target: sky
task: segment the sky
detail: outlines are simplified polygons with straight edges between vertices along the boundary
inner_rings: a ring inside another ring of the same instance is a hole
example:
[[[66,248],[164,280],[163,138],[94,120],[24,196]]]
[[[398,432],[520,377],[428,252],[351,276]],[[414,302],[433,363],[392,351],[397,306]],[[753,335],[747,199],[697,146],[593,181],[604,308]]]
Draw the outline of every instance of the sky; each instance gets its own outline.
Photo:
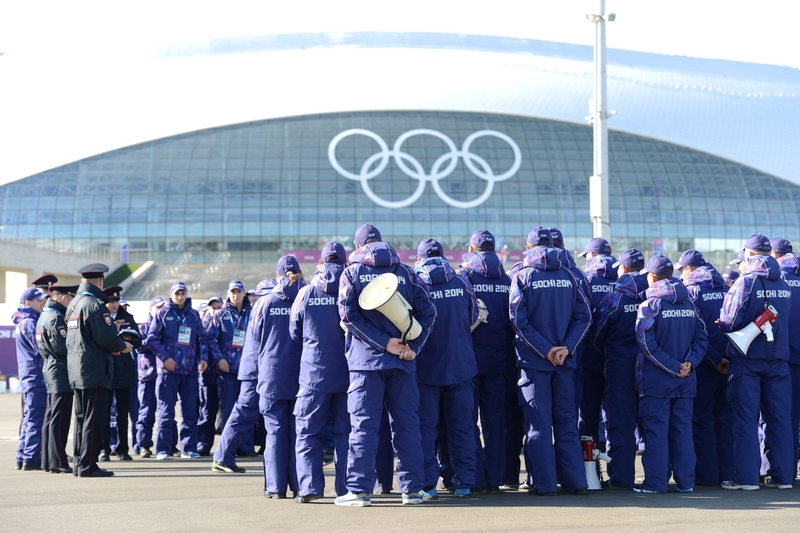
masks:
[[[271,0],[255,2],[230,0],[223,2],[170,0],[127,2],[116,1],[30,2],[3,0],[0,10],[0,118],[0,185],[45,169],[36,165],[43,152],[59,155],[59,164],[68,163],[71,152],[86,156],[80,145],[86,137],[103,135],[103,130],[126,127],[125,121],[105,120],[137,98],[137,88],[158,84],[159,54],[168,46],[218,38],[293,33],[377,31],[453,33],[495,35],[593,45],[595,31],[584,15],[599,12],[600,0],[455,0],[372,0],[302,1]],[[608,25],[607,41],[608,47],[654,53],[772,64],[800,68],[800,55],[796,27],[800,14],[800,2],[767,0],[758,2],[742,0],[606,0],[606,12],[616,12],[617,20]],[[146,105],[159,106],[158,100]]]

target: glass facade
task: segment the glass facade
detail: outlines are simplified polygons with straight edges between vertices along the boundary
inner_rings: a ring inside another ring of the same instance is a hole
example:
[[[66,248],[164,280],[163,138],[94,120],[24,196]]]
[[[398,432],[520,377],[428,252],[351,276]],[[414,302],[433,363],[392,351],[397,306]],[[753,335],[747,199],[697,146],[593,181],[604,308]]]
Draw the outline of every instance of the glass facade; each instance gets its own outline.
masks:
[[[56,240],[61,248],[79,250],[94,244],[120,249],[124,246],[163,263],[188,250],[197,262],[211,262],[219,252],[231,252],[230,263],[271,263],[281,250],[319,249],[329,239],[351,245],[355,227],[366,222],[377,224],[385,239],[399,249],[414,249],[421,238],[437,237],[446,248],[461,249],[475,229],[489,228],[508,249],[523,249],[527,232],[537,224],[559,227],[568,247],[579,250],[591,236],[588,177],[592,174],[592,130],[588,126],[515,116],[446,112],[356,112],[284,118],[214,128],[156,140],[102,154],[0,186],[3,238]],[[752,232],[799,240],[800,187],[741,165],[680,146],[611,131],[609,155],[612,246],[616,251],[633,246],[645,251],[695,248],[708,252],[737,250]],[[332,158],[350,175],[373,175],[366,187],[385,203],[400,203],[420,196],[398,209],[383,207],[368,196],[363,185],[333,167]],[[329,157],[330,142],[339,134],[355,128],[375,134],[354,133],[341,139]],[[494,187],[484,202],[466,208],[459,206],[480,198],[488,186]],[[480,135],[463,151],[464,141],[482,129],[501,133]],[[413,134],[398,147],[394,144],[404,133],[418,129],[434,131]],[[518,164],[518,169],[504,181],[494,180]],[[387,144],[383,153],[377,137]]]

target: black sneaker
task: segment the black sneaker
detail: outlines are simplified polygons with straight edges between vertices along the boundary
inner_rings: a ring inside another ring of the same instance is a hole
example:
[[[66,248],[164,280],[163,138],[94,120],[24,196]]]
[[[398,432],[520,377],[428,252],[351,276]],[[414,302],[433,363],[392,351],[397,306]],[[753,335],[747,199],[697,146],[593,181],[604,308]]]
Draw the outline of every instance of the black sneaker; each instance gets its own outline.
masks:
[[[269,492],[265,491],[264,496],[270,499],[286,499],[286,492]]]
[[[117,459],[120,461],[132,461],[132,457],[127,453],[119,453],[121,454],[117,454]]]
[[[146,448],[141,448],[138,453],[138,455],[142,458],[149,458],[152,456],[152,452],[150,448],[144,447]]]
[[[324,449],[323,458],[323,466],[326,466],[334,461],[334,449],[332,448],[326,448]]]
[[[317,499],[319,499],[323,497],[322,495],[314,494],[308,494],[310,495],[300,496],[296,496],[295,498],[295,502],[300,503],[307,503]]]
[[[608,479],[601,482],[601,488],[605,489],[616,490],[630,490],[613,484],[612,480]]]
[[[41,463],[27,462],[23,462],[21,468],[24,471],[29,471],[42,470]]]
[[[488,484],[485,488],[485,493],[488,494],[499,494],[500,490],[499,486],[488,486]]]
[[[236,464],[230,465],[223,464],[216,461],[213,461],[211,468],[212,471],[224,473],[245,473],[246,469],[238,467]]]
[[[108,462],[109,460],[109,454],[105,451],[101,451],[98,457],[98,462]]]
[[[16,470],[21,470],[24,462],[18,461],[16,463]]]
[[[576,489],[573,491],[572,491],[574,495],[588,495],[589,491],[588,492],[588,488],[584,487],[582,488]]]

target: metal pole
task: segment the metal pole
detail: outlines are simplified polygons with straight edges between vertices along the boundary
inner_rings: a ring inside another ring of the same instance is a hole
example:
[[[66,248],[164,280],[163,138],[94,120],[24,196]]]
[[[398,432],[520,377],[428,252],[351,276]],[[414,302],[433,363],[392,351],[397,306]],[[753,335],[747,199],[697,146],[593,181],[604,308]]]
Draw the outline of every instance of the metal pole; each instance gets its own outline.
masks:
[[[587,15],[588,19],[596,24],[596,40],[594,50],[594,97],[590,102],[591,119],[593,124],[594,147],[593,174],[590,178],[590,214],[592,221],[594,237],[602,237],[610,241],[611,233],[609,210],[608,153],[608,139],[607,124],[608,114],[606,98],[606,52],[605,25],[607,20],[612,21],[616,18],[614,14],[605,15],[605,0],[600,0],[600,13],[596,15]]]

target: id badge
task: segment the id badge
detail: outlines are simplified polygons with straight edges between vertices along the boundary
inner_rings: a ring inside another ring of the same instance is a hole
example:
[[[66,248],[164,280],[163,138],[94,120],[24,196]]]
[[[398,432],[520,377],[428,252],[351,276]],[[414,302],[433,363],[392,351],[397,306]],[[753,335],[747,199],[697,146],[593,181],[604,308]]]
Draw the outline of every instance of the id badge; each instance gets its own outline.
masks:
[[[241,329],[234,329],[233,335],[233,339],[232,344],[234,348],[243,348],[245,340],[245,330]]]
[[[178,340],[178,344],[186,346],[190,345],[191,338],[191,334],[192,330],[191,327],[182,325],[179,329]]]

